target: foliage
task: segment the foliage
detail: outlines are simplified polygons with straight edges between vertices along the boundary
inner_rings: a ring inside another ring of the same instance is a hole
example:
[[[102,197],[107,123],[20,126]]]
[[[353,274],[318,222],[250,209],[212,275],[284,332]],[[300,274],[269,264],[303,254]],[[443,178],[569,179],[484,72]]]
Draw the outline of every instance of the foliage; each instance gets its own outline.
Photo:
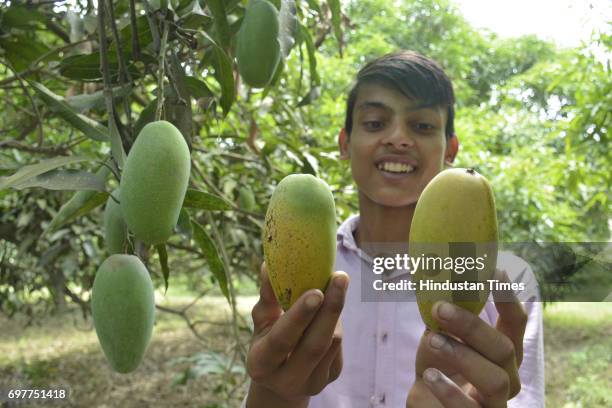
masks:
[[[338,160],[336,137],[344,118],[345,98],[356,70],[370,59],[398,48],[414,49],[439,60],[453,80],[457,96],[457,132],[462,143],[456,165],[475,167],[492,181],[498,204],[502,241],[608,241],[610,206],[609,138],[612,77],[608,58],[612,36],[610,32],[594,33],[591,41],[576,49],[558,50],[554,45],[531,36],[504,40],[489,32],[473,29],[449,0],[401,1],[362,0],[358,2],[318,1],[296,2],[296,26],[292,34],[295,44],[286,57],[281,74],[263,91],[242,85],[235,62],[235,40],[247,2],[188,0],[135,2],[136,12],[131,20],[130,1],[120,0],[107,9],[105,41],[100,42],[96,12],[91,2],[78,2],[75,11],[65,11],[60,4],[0,1],[0,135],[0,184],[25,166],[60,157],[84,156],[88,161],[65,165],[35,182],[49,188],[77,174],[91,186],[103,161],[109,170],[104,191],[111,192],[117,184],[124,152],[128,152],[139,130],[159,113],[182,131],[192,151],[191,206],[185,205],[176,233],[167,244],[168,252],[142,247],[140,253],[160,288],[165,276],[184,275],[197,290],[219,284],[230,301],[233,282],[240,276],[256,280],[261,262],[261,222],[274,185],[289,173],[306,172],[325,178],[335,193],[339,222],[357,210],[356,194],[347,164]],[[82,212],[48,227],[74,192],[29,187],[0,190],[0,310],[6,312],[46,310],[52,298],[58,308],[68,299],[80,304],[86,313],[94,271],[104,258],[101,205],[106,197],[90,190],[78,191]],[[253,195],[254,206],[240,207],[240,195]],[[100,64],[108,67],[106,82]],[[293,2],[276,0],[277,7]]]

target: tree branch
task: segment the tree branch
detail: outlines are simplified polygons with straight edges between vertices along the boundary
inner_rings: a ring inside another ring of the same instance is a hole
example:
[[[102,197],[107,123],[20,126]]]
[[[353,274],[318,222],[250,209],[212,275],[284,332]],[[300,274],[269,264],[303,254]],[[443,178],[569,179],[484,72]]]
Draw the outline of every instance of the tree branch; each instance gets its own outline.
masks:
[[[123,53],[120,36],[117,27],[115,20],[115,15],[113,1],[109,1],[108,10],[111,29],[117,50],[117,55],[119,66],[119,77],[122,88],[127,86],[132,87],[132,79],[127,67]],[[124,108],[128,124],[128,128],[131,132],[132,126],[131,110],[129,100],[129,94],[126,94],[123,98]]]
[[[54,33],[64,41],[65,43],[70,44],[70,38],[69,34],[65,32],[61,26],[49,19],[45,22],[45,25],[50,31]]]

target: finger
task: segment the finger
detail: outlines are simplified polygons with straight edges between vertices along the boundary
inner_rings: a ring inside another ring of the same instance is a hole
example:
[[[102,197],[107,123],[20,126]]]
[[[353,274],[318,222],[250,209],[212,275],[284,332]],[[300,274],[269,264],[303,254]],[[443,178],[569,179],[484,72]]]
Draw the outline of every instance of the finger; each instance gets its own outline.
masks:
[[[431,390],[425,383],[422,378],[417,378],[414,385],[411,389],[406,402],[406,408],[445,408],[438,400]]]
[[[294,352],[283,369],[282,375],[285,375],[290,378],[298,373],[305,372],[310,373],[326,353],[331,344],[344,303],[346,291],[348,284],[348,275],[343,272],[335,272],[332,276],[331,281],[326,290],[325,295],[325,299],[319,311],[313,320],[312,323],[297,346]]]
[[[249,353],[248,367],[249,373],[254,380],[265,378],[285,362],[289,353],[293,352],[301,337],[321,306],[323,299],[323,293],[317,289],[312,289],[304,293],[289,310],[280,317],[266,334],[258,341],[254,342]]]
[[[483,400],[492,405],[507,401],[509,397],[510,383],[509,374],[501,367],[490,361],[473,349],[460,342],[438,333],[429,333],[428,337],[430,350],[432,357],[430,368],[437,364],[437,361],[444,361],[449,364],[477,389]],[[426,377],[425,376],[426,369],[422,377]]]
[[[315,395],[322,391],[326,385],[335,379],[331,379],[331,366],[339,353],[341,353],[341,339],[337,338],[334,338],[330,347],[325,355],[313,371],[307,385],[307,391],[309,395]]]
[[[262,301],[267,304],[276,305],[280,306],[275,295],[269,279],[265,262],[263,262],[261,268],[260,279],[261,277],[260,296]]]
[[[264,262],[261,267],[260,276],[261,283],[260,288],[260,297],[258,301],[254,306],[251,313],[254,325],[254,331],[256,336],[266,329],[269,325],[277,320],[282,313],[282,310],[275,296],[269,280]]]
[[[336,380],[340,375],[342,370],[343,364],[343,355],[342,348],[341,346],[339,351],[335,356],[330,366],[329,375],[329,383],[330,383]]]
[[[515,346],[513,342],[503,333],[492,327],[474,314],[462,308],[447,302],[437,302],[432,309],[432,314],[444,332],[454,335],[489,360],[500,366],[509,369],[516,366]]]
[[[506,291],[494,291],[493,295],[495,300],[495,305],[499,315],[496,325],[496,328],[510,339],[514,345],[516,361],[517,366],[521,365],[523,354],[523,340],[528,318],[527,314],[524,307],[518,299],[513,290]],[[510,283],[507,273],[502,270],[499,280],[505,283]]]
[[[342,355],[342,349],[340,346],[340,352],[336,356],[332,362],[330,369],[329,382],[331,382],[338,378],[341,372],[343,360]],[[333,341],[341,341],[343,337],[343,331],[342,324],[341,320],[339,320],[336,327],[334,334]]]
[[[438,370],[434,368],[427,368],[423,374],[423,381],[431,391],[436,398],[446,408],[479,408],[480,406],[478,402],[464,392],[460,387]]]

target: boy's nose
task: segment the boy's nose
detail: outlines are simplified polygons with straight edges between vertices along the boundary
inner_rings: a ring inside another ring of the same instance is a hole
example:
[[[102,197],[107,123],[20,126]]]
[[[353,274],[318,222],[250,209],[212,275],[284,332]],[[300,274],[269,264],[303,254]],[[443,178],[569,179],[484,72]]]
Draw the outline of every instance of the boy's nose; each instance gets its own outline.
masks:
[[[414,147],[415,142],[410,133],[409,129],[402,126],[394,126],[389,133],[383,141],[385,144],[392,145],[398,148],[407,148]]]

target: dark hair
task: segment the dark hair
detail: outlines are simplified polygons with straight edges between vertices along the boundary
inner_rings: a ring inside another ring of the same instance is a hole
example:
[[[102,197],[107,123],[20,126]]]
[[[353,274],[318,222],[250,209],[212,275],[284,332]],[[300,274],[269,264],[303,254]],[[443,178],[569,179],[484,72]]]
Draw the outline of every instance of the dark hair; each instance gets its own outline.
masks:
[[[400,51],[385,55],[370,62],[359,71],[355,82],[348,96],[345,123],[345,129],[350,136],[352,129],[353,110],[360,86],[367,83],[377,83],[398,91],[405,96],[431,106],[442,106],[447,108],[447,121],[445,130],[446,138],[450,138],[454,133],[454,94],[452,84],[450,80],[438,63],[431,59],[412,51]]]

